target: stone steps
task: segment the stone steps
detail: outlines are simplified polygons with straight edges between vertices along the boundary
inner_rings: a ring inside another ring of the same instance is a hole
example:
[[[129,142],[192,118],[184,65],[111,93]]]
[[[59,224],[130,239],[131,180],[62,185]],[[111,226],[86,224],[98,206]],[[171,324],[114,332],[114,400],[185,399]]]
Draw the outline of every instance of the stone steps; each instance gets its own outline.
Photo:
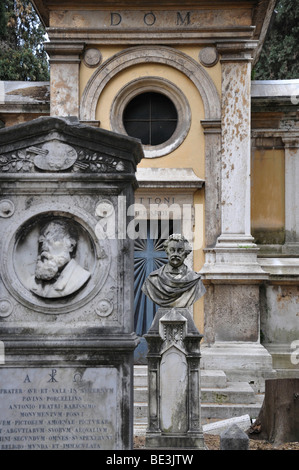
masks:
[[[225,388],[201,388],[201,402],[204,403],[225,404],[228,403],[245,403],[250,404],[255,403],[255,395],[253,390],[249,384],[243,382],[235,383],[231,383],[229,382]],[[134,386],[134,400],[138,403],[142,403],[147,401],[147,395],[148,391],[147,387],[141,386]]]
[[[263,395],[256,395],[252,387],[246,382],[229,382],[224,372],[215,370],[201,370],[201,412],[202,420],[216,420],[227,419],[247,414],[253,419],[257,417],[263,401]],[[140,366],[134,366],[134,431],[135,435],[140,435],[145,433],[147,424],[147,366]]]
[[[210,388],[208,387],[222,388],[226,387],[227,381],[226,375],[223,371],[215,370],[201,370],[201,386],[203,387]],[[134,365],[134,386],[141,387],[147,387],[147,365]]]

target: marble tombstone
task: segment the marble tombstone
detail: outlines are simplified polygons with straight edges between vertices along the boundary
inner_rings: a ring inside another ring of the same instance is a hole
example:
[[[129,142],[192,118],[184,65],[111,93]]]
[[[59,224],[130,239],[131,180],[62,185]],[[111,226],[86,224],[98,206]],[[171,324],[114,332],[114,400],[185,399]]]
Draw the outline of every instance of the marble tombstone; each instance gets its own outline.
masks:
[[[0,131],[0,182],[1,186],[0,207],[0,338],[5,347],[5,361],[0,367],[0,449],[131,449],[133,439],[133,353],[138,341],[133,324],[133,242],[126,237],[127,207],[134,202],[135,176],[136,167],[143,155],[142,146],[138,140],[81,124],[76,119],[41,118]],[[113,211],[116,220],[114,237],[106,234],[105,220]]]
[[[197,329],[189,309],[198,299],[204,295],[205,291],[200,275],[188,268],[184,261],[191,252],[191,248],[187,240],[181,234],[175,234],[170,236],[164,245],[168,260],[167,264],[150,274],[143,286],[143,292],[160,307],[157,312],[148,332],[145,336],[148,346],[148,428],[146,434],[146,448],[172,448],[201,449],[205,448],[201,424],[200,393],[200,343],[202,336]]]

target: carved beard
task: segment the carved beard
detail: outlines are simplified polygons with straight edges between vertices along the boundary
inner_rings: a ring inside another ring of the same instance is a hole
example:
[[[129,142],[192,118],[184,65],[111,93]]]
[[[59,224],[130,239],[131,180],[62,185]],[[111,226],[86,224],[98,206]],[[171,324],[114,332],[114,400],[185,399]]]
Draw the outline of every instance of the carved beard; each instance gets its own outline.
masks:
[[[56,276],[60,269],[64,266],[70,261],[70,256],[68,251],[59,256],[55,255],[51,255],[47,252],[43,252],[37,259],[35,274],[36,279],[39,279],[45,281],[50,281]]]

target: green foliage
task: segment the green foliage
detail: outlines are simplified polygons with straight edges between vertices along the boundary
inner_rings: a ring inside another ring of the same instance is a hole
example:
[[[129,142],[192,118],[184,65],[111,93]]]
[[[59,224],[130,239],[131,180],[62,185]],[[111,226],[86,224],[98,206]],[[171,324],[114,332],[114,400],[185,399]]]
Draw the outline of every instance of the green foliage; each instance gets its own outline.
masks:
[[[0,6],[0,40],[5,37],[5,36],[7,32],[7,24],[5,12],[5,7],[4,2],[1,1]]]
[[[259,60],[255,67],[253,77],[255,79],[260,80],[299,79],[299,0],[279,0],[276,6],[276,12],[263,47]]]
[[[49,67],[46,54],[43,48],[43,43],[45,39],[45,31],[30,1],[26,0],[0,0],[0,80],[29,80],[40,81],[49,80]],[[276,7],[276,12],[263,47],[259,60],[253,71],[253,78],[260,80],[270,80],[299,78],[299,0],[278,0]]]
[[[49,67],[46,54],[43,48],[43,43],[45,40],[45,31],[39,20],[39,19],[29,0],[1,0],[0,13],[0,80],[44,81],[49,79]]]

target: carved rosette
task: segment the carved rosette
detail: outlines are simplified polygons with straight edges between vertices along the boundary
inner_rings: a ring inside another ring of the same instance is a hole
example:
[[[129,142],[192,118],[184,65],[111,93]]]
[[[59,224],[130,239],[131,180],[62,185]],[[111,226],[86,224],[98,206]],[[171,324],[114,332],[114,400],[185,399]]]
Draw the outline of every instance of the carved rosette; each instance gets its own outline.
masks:
[[[14,307],[12,303],[9,299],[5,298],[0,298],[0,318],[5,318],[9,316],[13,311]]]
[[[13,202],[12,201],[7,199],[2,199],[4,200],[0,200],[0,217],[4,218],[8,218],[12,216],[13,215],[15,211],[15,207]]]

